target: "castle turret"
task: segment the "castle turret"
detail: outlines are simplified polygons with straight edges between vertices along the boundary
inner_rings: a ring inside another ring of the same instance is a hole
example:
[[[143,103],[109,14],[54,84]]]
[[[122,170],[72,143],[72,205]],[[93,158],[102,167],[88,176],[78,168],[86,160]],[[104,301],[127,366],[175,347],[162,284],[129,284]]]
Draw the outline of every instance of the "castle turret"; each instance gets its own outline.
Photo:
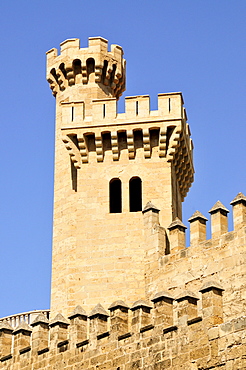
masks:
[[[121,47],[117,45],[111,45],[111,52],[108,51],[108,41],[101,37],[90,37],[88,48],[80,48],[80,40],[75,38],[66,40],[61,44],[61,54],[57,56],[57,49],[54,48],[47,52],[47,78],[53,93],[59,99],[62,95],[62,102],[66,102],[70,104],[69,109],[68,121],[73,121],[73,117],[78,116],[75,112],[77,105],[73,103],[83,103],[83,114],[88,117],[91,116],[92,103],[93,99],[115,98],[117,101],[125,89],[125,61],[123,58],[123,52]]]
[[[125,64],[122,48],[113,44],[109,52],[107,40],[100,37],[89,38],[89,46],[81,49],[77,38],[62,42],[60,56],[55,48],[47,52],[47,78],[56,100],[56,137],[53,247],[51,305],[52,312],[61,312],[65,316],[81,304],[88,312],[100,301],[106,308],[117,298],[131,306],[134,301],[149,297],[146,281],[150,282],[158,274],[158,258],[171,251],[168,245],[169,232],[168,227],[177,217],[182,221],[182,203],[193,180],[192,143],[181,93],[158,94],[158,110],[150,111],[149,96],[134,96],[125,98],[125,113],[117,113],[117,101],[125,89]],[[159,215],[154,225],[145,222],[142,210],[149,201],[158,209]]]

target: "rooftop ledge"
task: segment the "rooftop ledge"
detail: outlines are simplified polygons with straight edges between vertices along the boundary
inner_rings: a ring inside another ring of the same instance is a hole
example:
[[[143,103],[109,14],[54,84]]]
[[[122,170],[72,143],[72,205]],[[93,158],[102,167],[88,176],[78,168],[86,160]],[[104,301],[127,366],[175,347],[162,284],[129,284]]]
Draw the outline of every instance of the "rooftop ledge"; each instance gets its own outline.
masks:
[[[0,318],[0,323],[5,321],[13,328],[17,327],[20,323],[24,322],[28,324],[30,324],[35,320],[38,315],[43,314],[44,314],[47,319],[49,318],[50,310],[48,309],[44,310],[36,310],[25,312],[7,316]]]

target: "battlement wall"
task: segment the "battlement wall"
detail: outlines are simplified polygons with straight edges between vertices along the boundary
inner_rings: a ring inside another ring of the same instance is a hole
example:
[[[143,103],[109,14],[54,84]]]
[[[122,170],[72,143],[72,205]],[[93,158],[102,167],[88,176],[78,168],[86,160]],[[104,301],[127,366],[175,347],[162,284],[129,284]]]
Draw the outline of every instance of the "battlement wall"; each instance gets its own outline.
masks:
[[[177,218],[165,231],[160,225],[158,219],[158,210],[150,202],[143,211],[146,246],[146,256],[145,260],[147,289],[146,300],[141,299],[133,303],[120,301],[116,301],[109,306],[107,310],[99,304],[88,314],[81,306],[77,306],[67,319],[60,314],[53,311],[50,322],[45,315],[41,314],[29,325],[23,321],[14,329],[5,321],[0,322],[0,368],[16,370],[20,368],[25,370],[38,369],[57,368],[70,369],[77,366],[81,369],[113,369],[117,370],[138,369],[217,369],[243,369],[246,365],[245,353],[246,347],[246,318],[244,314],[246,305],[245,287],[246,265],[246,197],[240,192],[231,203],[233,208],[234,228],[230,233],[227,229],[227,215],[229,211],[218,201],[210,210],[211,217],[212,239],[206,240],[206,218],[197,210],[189,220],[191,246],[185,248],[185,225]],[[168,232],[169,250],[163,248],[168,240],[160,236]]]
[[[126,97],[126,112],[117,114],[116,99],[100,99],[92,101],[92,116],[84,117],[84,102],[61,102],[62,139],[75,166],[78,170],[85,163],[101,162],[106,158],[115,163],[125,161],[127,151],[129,160],[139,159],[143,158],[148,159],[153,158],[157,161],[165,159],[169,162],[173,163],[178,184],[180,189],[182,200],[184,199],[194,179],[193,156],[193,145],[184,107],[181,93],[158,94],[158,111],[149,111],[149,96]]]
[[[125,97],[125,113],[118,113],[117,101],[116,98],[112,98],[92,99],[92,114],[86,117],[84,107],[85,103],[83,100],[79,101],[67,100],[59,102],[62,107],[62,114],[63,128],[74,128],[87,125],[90,121],[92,126],[113,125],[122,124],[121,120],[128,121],[126,123],[133,123],[127,120],[137,122],[154,119],[161,121],[187,120],[186,112],[183,103],[182,93],[178,92],[171,93],[164,93],[158,94],[158,110],[150,110],[150,99],[149,95],[129,96]]]
[[[46,53],[47,57],[47,79],[54,96],[77,84],[86,85],[91,82],[98,83],[109,94],[116,97],[118,99],[125,89],[125,61],[123,58],[123,51],[121,47],[117,45],[111,45],[111,50],[108,52],[108,41],[101,37],[90,37],[88,41],[88,48],[80,48],[80,40],[76,38],[66,40],[60,44],[60,54],[59,56],[56,48],[51,49]],[[89,76],[93,74],[92,78]]]
[[[107,312],[99,303],[88,316],[85,311],[78,305],[67,320],[59,313],[49,322],[45,316],[40,314],[30,326],[24,323],[14,330],[6,323],[1,323],[0,330],[0,369],[55,369],[59,368],[66,369],[76,368],[93,370],[98,369],[122,370],[135,369],[163,369],[167,368],[178,369],[243,369],[245,365],[246,331],[246,317],[242,316],[227,322],[223,321],[223,287],[215,281],[210,281],[200,287],[200,292],[184,291],[175,298],[168,292],[159,292],[152,298],[152,302],[140,300],[134,303],[130,309],[123,301],[117,301],[112,304]],[[201,299],[201,307],[199,311],[197,303]]]
[[[158,242],[153,243],[153,247],[149,249],[146,255],[146,283],[148,292],[147,297],[151,297],[155,292],[161,289],[167,290],[173,294],[179,294],[183,289],[193,290],[197,290],[201,283],[213,279],[223,284],[225,289],[223,309],[225,320],[232,320],[246,310],[245,293],[246,261],[246,198],[241,192],[232,200],[234,227],[233,231],[228,232],[227,216],[229,211],[219,201],[210,209],[212,235],[211,239],[206,239],[206,218],[197,210],[189,220],[190,224],[190,245],[187,249],[185,239],[186,227],[180,220],[176,219],[168,228],[168,243],[169,252],[163,256],[158,250]],[[158,230],[153,224],[150,233],[152,240],[157,239]],[[164,249],[167,250],[167,245],[164,245]]]

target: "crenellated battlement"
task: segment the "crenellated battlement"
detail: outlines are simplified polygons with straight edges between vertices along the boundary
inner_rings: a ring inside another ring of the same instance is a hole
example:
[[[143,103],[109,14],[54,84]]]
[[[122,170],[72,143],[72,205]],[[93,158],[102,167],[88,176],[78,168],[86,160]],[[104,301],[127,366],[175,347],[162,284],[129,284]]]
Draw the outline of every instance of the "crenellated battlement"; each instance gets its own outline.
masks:
[[[93,127],[98,125],[99,126],[114,125],[121,124],[121,121],[126,121],[126,123],[131,123],[133,119],[138,123],[149,121],[174,121],[187,120],[186,111],[183,105],[183,100],[182,93],[178,92],[174,92],[172,93],[164,93],[158,94],[158,109],[151,111],[150,108],[150,99],[149,95],[131,96],[125,97],[125,113],[118,113],[117,102],[116,98],[108,98],[92,99],[92,107],[91,114],[86,116],[84,109],[85,102],[83,100],[79,101],[75,101],[63,100],[59,103],[62,109],[62,129],[72,129],[86,126]]]
[[[54,96],[75,85],[85,86],[89,84],[97,84],[105,93],[118,99],[125,90],[125,61],[123,58],[123,51],[121,47],[117,45],[111,45],[110,51],[108,51],[108,41],[101,37],[89,37],[88,48],[80,48],[80,40],[76,38],[66,40],[60,44],[60,56],[56,48],[51,49],[46,53],[47,57],[47,79]]]
[[[235,247],[240,255],[245,247],[246,221],[246,198],[244,194],[240,192],[231,202],[233,214],[233,223],[234,227],[232,231],[228,231],[228,222],[227,217],[229,210],[218,200],[210,210],[211,218],[211,238],[207,239],[207,229],[206,224],[208,220],[201,212],[197,211],[189,218],[190,228],[190,247],[186,242],[186,232],[187,228],[178,217],[165,229],[161,224],[159,218],[159,214],[160,210],[149,201],[143,211],[144,230],[146,254],[145,261],[148,267],[145,274],[153,275],[150,283],[154,282],[153,276],[159,277],[162,282],[162,278],[166,273],[165,266],[171,262],[179,263],[184,271],[189,270],[187,263],[192,263],[195,255],[197,260],[197,266],[203,268],[204,258],[209,262],[210,258],[220,261],[220,257],[233,255]],[[159,266],[158,270],[153,270],[151,263]],[[168,289],[172,284],[165,284]],[[240,244],[240,248],[236,248],[237,243]],[[220,256],[220,248],[222,248],[223,252]],[[156,290],[153,285],[151,292]],[[214,273],[216,273],[216,267]]]
[[[107,311],[99,304],[88,314],[78,305],[67,319],[59,313],[49,322],[43,313],[36,317],[30,326],[22,322],[15,330],[6,322],[0,323],[0,369],[32,368],[45,369],[53,363],[65,369],[70,365],[77,366],[81,369],[105,369],[133,369],[138,368],[147,369],[154,365],[159,369],[173,366],[174,369],[194,365],[194,369],[204,369],[204,366],[215,366],[228,358],[231,346],[237,346],[244,337],[246,329],[245,315],[224,323],[223,316],[223,298],[224,290],[220,283],[213,281],[207,281],[200,286],[199,291],[193,292],[185,290],[174,298],[170,292],[162,291],[155,294],[151,301],[138,300],[130,308],[124,301],[116,301],[110,305]],[[238,356],[240,362],[242,351],[241,347]]]
[[[96,156],[96,162],[103,162],[106,154],[113,161],[120,161],[123,153],[127,150],[129,160],[134,160],[137,154],[141,157],[147,159],[154,157],[173,162],[183,201],[194,179],[194,173],[192,153],[193,146],[188,123],[181,93],[158,94],[158,110],[150,111],[150,96],[139,96],[125,97],[125,113],[117,113],[116,99],[98,99],[92,101],[92,115],[86,118],[83,113],[83,102],[78,103],[61,102],[62,112],[62,125],[63,141],[75,166],[78,170],[83,163],[93,162]]]
[[[228,217],[229,210],[218,200],[209,211],[211,218],[211,239],[207,239],[207,229],[206,224],[208,220],[201,212],[197,211],[189,218],[190,228],[190,246],[195,246],[201,243],[217,239],[228,233]],[[186,247],[185,236],[187,227],[177,218],[168,226],[170,241],[170,251],[175,250],[175,252]],[[246,196],[240,192],[231,202],[233,209],[233,221],[234,229],[230,233],[236,232],[246,226]],[[233,235],[231,233],[231,239],[233,239]]]
[[[157,211],[153,205],[148,210],[144,217],[149,217],[149,223],[145,222],[145,227],[149,229],[146,235],[146,274],[147,298],[151,298],[155,292],[164,289],[177,298],[183,289],[194,292],[209,280],[215,280],[223,285],[223,316],[225,321],[237,318],[244,309],[245,305],[244,284],[246,268],[245,254],[246,242],[246,197],[241,192],[231,201],[233,218],[233,230],[228,232],[228,222],[227,217],[229,210],[219,201],[210,209],[211,225],[211,238],[207,238],[207,229],[206,224],[208,219],[197,210],[189,219],[190,227],[190,246],[186,246],[186,232],[187,228],[177,217],[165,231],[161,230]],[[161,240],[160,235],[164,235]],[[200,307],[199,300],[197,303]]]

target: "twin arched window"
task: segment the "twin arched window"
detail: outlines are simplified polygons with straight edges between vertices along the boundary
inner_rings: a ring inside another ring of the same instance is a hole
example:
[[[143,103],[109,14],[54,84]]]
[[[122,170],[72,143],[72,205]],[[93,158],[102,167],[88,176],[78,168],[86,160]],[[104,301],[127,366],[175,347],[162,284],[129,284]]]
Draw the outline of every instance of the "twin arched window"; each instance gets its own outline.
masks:
[[[142,209],[142,182],[140,178],[138,177],[132,177],[129,182],[129,208],[130,212],[134,212],[141,211]],[[109,186],[110,209],[110,213],[121,213],[122,211],[122,187],[121,180],[117,178],[115,178],[110,181]]]

